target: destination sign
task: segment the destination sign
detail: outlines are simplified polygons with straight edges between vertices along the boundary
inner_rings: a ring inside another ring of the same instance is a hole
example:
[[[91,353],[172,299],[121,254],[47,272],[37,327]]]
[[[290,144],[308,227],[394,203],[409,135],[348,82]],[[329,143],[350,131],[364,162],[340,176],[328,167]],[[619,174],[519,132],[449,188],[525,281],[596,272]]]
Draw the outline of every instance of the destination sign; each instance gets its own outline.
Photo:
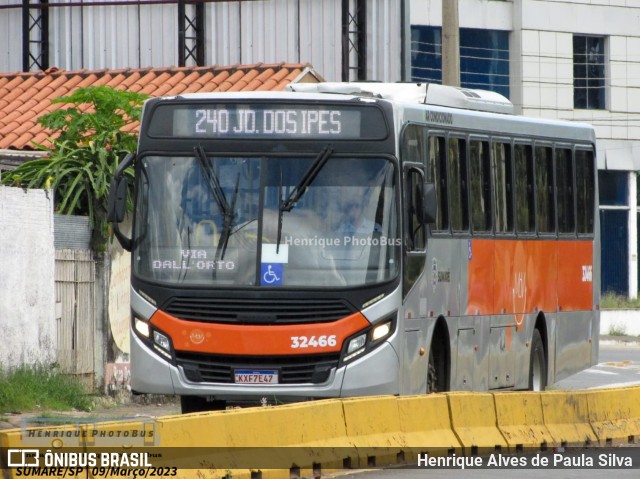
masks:
[[[350,107],[342,107],[333,105],[233,104],[218,104],[159,105],[154,111],[148,132],[151,137],[200,138],[217,138],[222,139],[245,138],[265,139],[277,137],[296,139],[382,139],[386,137],[386,127],[381,111],[376,108]],[[367,120],[365,129],[363,123],[365,113]]]

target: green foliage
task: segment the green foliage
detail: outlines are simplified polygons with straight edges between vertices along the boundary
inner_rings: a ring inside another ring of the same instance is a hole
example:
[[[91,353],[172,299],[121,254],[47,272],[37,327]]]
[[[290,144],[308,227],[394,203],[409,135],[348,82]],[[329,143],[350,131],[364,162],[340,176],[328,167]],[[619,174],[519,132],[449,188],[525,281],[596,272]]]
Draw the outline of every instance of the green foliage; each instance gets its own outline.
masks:
[[[0,413],[32,411],[36,409],[65,410],[73,408],[87,411],[91,409],[92,401],[82,387],[80,383],[71,376],[64,375],[58,372],[55,367],[42,365],[30,366],[24,365],[10,371],[0,371]]]
[[[110,182],[117,167],[127,153],[135,151],[137,143],[137,134],[122,130],[128,125],[139,120],[143,102],[148,96],[132,92],[117,90],[104,86],[79,88],[68,96],[55,99],[51,102],[63,104],[63,108],[43,115],[37,120],[41,125],[58,133],[50,148],[40,144],[35,145],[48,153],[45,158],[26,162],[8,174],[3,175],[2,183],[27,188],[52,188],[55,193],[56,213],[65,214],[88,215],[93,229],[93,246],[96,251],[104,251],[111,233],[106,220],[108,195]],[[132,180],[134,171],[130,169],[126,173]]]
[[[611,324],[608,329],[607,334],[611,336],[625,336],[627,335],[626,328],[624,324]]]
[[[602,294],[600,303],[601,305],[601,309],[611,309],[615,310],[628,309],[640,309],[640,297],[635,299],[629,299],[628,297],[617,295],[611,292],[606,293]]]

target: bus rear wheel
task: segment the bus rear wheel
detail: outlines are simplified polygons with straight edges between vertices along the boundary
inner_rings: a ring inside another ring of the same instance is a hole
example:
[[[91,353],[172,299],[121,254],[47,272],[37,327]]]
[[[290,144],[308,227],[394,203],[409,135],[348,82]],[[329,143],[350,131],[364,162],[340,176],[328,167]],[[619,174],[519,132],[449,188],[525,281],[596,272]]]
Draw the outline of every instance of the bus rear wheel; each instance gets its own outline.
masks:
[[[542,337],[538,329],[535,329],[532,336],[529,373],[529,390],[534,391],[544,391],[547,385],[547,368],[545,351]]]
[[[216,400],[212,401],[208,401],[206,397],[198,396],[180,396],[181,408],[182,414],[226,409],[226,401]]]
[[[428,360],[427,375],[427,394],[447,391],[446,354],[443,348],[436,347],[435,341],[430,348]]]

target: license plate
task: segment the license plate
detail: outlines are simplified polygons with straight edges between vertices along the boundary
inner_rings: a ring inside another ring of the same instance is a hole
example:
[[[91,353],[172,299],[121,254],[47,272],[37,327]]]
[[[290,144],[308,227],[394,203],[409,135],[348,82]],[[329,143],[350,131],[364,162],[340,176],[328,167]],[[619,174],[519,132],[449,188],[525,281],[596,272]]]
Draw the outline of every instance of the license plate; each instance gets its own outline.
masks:
[[[246,384],[278,384],[278,370],[234,370],[234,379],[235,383]]]

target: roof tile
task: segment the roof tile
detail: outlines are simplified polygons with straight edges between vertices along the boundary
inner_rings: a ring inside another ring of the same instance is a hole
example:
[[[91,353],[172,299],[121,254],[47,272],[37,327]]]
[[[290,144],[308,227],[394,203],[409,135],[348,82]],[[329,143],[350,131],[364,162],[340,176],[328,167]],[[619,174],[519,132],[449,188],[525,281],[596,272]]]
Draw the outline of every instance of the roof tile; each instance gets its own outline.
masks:
[[[174,95],[185,93],[219,91],[282,90],[286,84],[298,77],[304,68],[312,68],[307,64],[257,64],[247,65],[187,67],[150,68],[87,71],[83,70],[65,71],[50,69],[44,72],[14,73],[0,73],[0,149],[35,149],[34,143],[47,144],[51,137],[51,132],[43,128],[36,120],[43,114],[61,108],[62,104],[52,104],[51,100],[71,94],[77,87],[107,85],[113,88],[145,93],[151,96]],[[127,131],[136,130],[137,124],[126,127]],[[320,78],[316,73],[314,78]]]

